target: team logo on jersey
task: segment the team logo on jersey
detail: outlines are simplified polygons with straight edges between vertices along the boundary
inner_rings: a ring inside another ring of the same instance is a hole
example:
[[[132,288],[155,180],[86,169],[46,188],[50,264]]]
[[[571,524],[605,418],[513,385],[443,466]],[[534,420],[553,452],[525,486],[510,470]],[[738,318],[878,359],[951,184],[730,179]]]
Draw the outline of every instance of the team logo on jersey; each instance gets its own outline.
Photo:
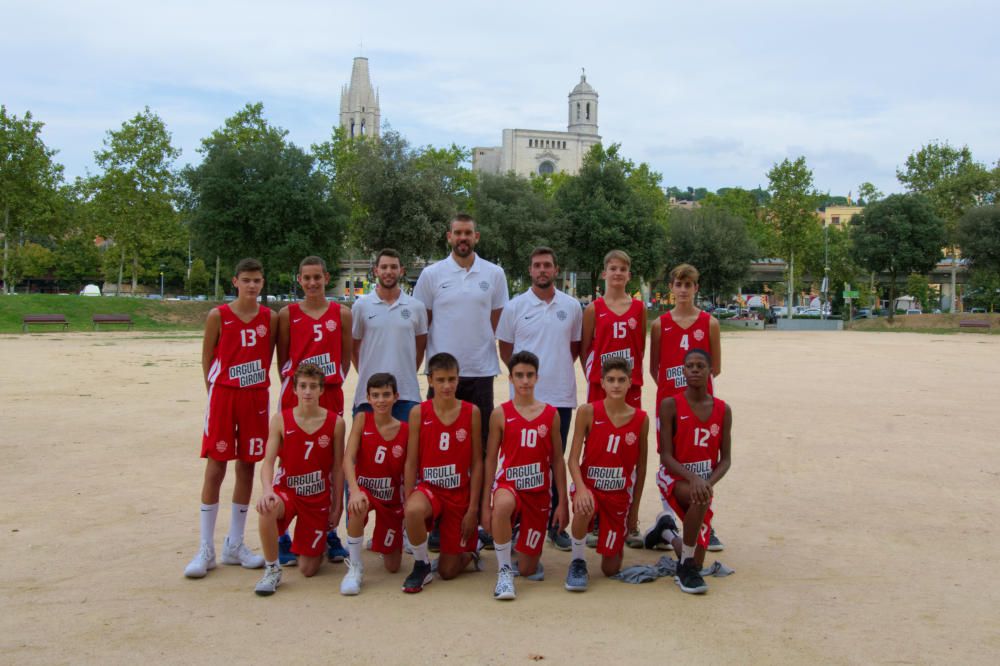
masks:
[[[463,428],[459,428],[455,433],[456,439],[460,442],[464,442],[468,435],[467,431]]]
[[[394,458],[401,458],[404,454],[404,450],[402,446],[397,444],[397,445],[393,446],[392,450],[392,454]]]
[[[337,327],[337,322],[331,319],[325,322],[325,326],[327,330],[331,332],[336,331]]]
[[[481,281],[479,284],[479,289],[480,287],[481,291],[485,292],[489,290],[489,283],[486,281]]]
[[[710,428],[711,436],[716,437],[719,435],[720,429],[718,424],[712,424]]]
[[[637,320],[633,317],[632,317],[628,319],[627,324],[629,328],[633,330],[636,329],[636,328],[638,324]]]
[[[695,330],[697,331],[694,331],[693,335],[696,341],[702,341],[704,338],[704,331],[700,330]]]
[[[267,335],[268,329],[264,324],[261,324],[256,327],[256,332],[259,337],[263,337]]]
[[[547,426],[543,424],[537,428],[538,436],[544,438],[548,433],[548,426]]]
[[[400,312],[401,317],[405,320],[408,320],[411,316],[411,312],[408,308],[403,308]]]
[[[633,432],[628,432],[625,437],[626,444],[630,446],[635,444],[637,440],[637,435]]]
[[[567,312],[563,310],[559,310],[556,314],[557,318],[561,321],[565,321],[566,320],[568,316]]]
[[[216,444],[216,448],[219,453],[225,452],[228,446],[227,442],[224,440],[219,440]]]
[[[327,448],[330,443],[330,437],[326,435],[323,435],[318,438],[318,443],[321,448]]]

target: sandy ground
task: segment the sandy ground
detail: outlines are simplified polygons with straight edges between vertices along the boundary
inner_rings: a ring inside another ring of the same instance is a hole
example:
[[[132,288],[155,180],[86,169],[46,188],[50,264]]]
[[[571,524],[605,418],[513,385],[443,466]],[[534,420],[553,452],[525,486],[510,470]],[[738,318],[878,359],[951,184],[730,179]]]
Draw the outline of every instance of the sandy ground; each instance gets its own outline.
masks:
[[[707,579],[712,590],[703,597],[684,596],[670,580],[635,586],[594,577],[585,595],[563,591],[568,554],[545,549],[546,582],[520,582],[515,603],[494,602],[495,560],[488,552],[485,572],[434,583],[420,595],[401,594],[402,574],[386,575],[375,555],[366,552],[366,581],[360,598],[339,596],[343,565],[328,565],[311,581],[288,568],[279,594],[266,600],[251,593],[260,572],[221,566],[202,581],[185,580],[181,572],[196,547],[199,484],[203,465],[197,456],[203,408],[198,337],[116,333],[0,337],[2,587],[0,617],[0,663],[324,663],[494,663],[676,660],[719,663],[995,663],[1000,647],[1000,585],[998,581],[1000,468],[995,449],[1000,435],[1000,337],[874,333],[767,333],[726,333],[719,394],[731,402],[735,415],[733,469],[716,491],[716,525],[728,548],[717,557],[738,572],[727,579]],[[648,525],[660,509],[651,466],[641,507],[641,524]],[[659,554],[626,549],[626,564],[652,563]],[[220,544],[229,523],[224,503],[216,536]],[[252,516],[246,541],[256,548],[259,542]]]

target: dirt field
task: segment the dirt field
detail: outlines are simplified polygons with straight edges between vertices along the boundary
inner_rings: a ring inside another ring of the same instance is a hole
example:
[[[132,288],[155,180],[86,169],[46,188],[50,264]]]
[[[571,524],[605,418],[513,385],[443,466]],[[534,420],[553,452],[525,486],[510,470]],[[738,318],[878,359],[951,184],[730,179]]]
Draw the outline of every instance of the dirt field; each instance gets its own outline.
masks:
[[[327,565],[312,581],[287,568],[280,593],[265,600],[251,591],[261,572],[221,566],[201,581],[185,580],[181,571],[196,549],[201,462],[197,457],[203,406],[198,337],[116,333],[0,337],[2,531],[3,593],[0,603],[0,662],[7,663],[458,663],[569,663],[672,661],[710,663],[995,663],[1000,647],[999,527],[1000,337],[867,333],[768,333],[725,333],[718,394],[731,402],[735,416],[733,469],[717,489],[716,526],[727,547],[717,558],[738,572],[727,579],[708,579],[711,591],[703,597],[686,596],[668,580],[637,586],[601,579],[591,550],[591,590],[581,595],[562,590],[569,554],[545,549],[546,581],[520,582],[514,603],[494,602],[495,560],[487,551],[485,572],[434,583],[420,595],[403,595],[399,588],[405,573],[385,575],[376,556],[366,552],[366,583],[360,598],[339,596],[343,565]],[[640,513],[643,528],[659,509],[651,464]],[[626,550],[626,564],[654,562],[657,553]],[[224,500],[216,535],[219,546],[230,521]],[[255,517],[250,517],[247,542],[258,548]]]

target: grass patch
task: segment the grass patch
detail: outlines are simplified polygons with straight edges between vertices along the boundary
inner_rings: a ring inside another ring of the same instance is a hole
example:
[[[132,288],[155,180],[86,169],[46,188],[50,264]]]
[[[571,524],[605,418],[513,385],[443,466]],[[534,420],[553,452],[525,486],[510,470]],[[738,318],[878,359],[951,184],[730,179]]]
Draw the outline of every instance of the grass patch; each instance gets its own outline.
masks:
[[[905,332],[935,334],[944,334],[967,333],[993,335],[1000,334],[1000,314],[976,314],[961,313],[951,314],[896,315],[891,326],[887,318],[881,317],[872,319],[858,320],[851,323],[848,330],[871,332]],[[990,323],[990,328],[960,328],[959,323],[967,320],[986,321]]]
[[[134,330],[144,331],[200,330],[209,311],[216,303],[192,301],[158,301],[140,298],[118,297],[84,297],[76,295],[33,295],[0,296],[0,333],[22,333],[22,316],[30,314],[64,314],[71,325],[69,330],[75,332],[93,332],[92,315],[97,314],[128,314],[133,318]],[[30,332],[62,332],[61,327],[50,325],[35,325],[28,328]],[[126,327],[119,325],[102,327],[102,331],[124,331]]]

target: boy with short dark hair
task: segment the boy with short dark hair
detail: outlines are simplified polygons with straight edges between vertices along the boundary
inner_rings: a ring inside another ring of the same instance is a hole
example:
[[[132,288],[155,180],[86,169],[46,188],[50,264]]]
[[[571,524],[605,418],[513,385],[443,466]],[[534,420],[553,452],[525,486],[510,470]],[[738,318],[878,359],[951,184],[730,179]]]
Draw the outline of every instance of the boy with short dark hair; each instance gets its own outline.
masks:
[[[418,593],[432,578],[427,540],[428,530],[435,520],[440,519],[440,553],[438,573],[442,579],[454,578],[476,557],[478,512],[482,480],[482,455],[480,414],[477,407],[456,397],[459,378],[459,366],[454,356],[443,351],[428,359],[427,369],[434,396],[411,410],[409,424],[409,439],[405,469],[404,489],[406,498],[404,508],[407,534],[413,548],[414,568],[404,582],[403,592]]]

